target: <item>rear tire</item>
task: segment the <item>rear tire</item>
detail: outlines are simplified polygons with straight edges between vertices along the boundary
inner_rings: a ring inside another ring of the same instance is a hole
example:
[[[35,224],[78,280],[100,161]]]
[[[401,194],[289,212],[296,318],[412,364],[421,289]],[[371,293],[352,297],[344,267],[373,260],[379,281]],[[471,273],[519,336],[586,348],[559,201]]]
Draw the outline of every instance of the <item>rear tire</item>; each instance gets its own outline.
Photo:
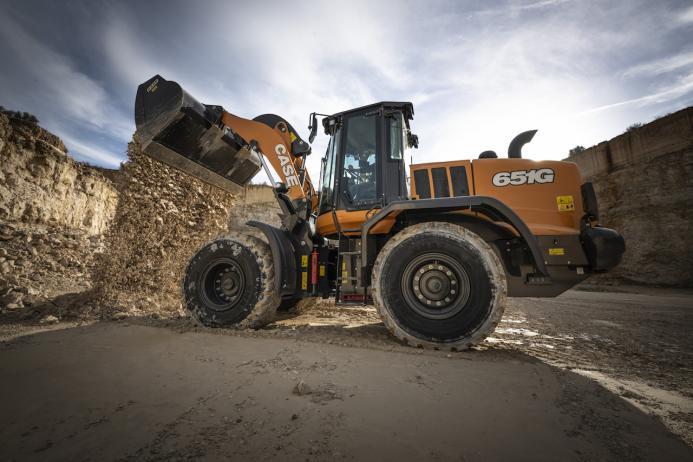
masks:
[[[447,348],[455,350],[466,349],[484,340],[496,327],[503,315],[506,299],[506,278],[500,259],[486,242],[477,235],[458,225],[440,222],[429,222],[408,227],[389,240],[380,252],[374,265],[372,291],[374,303],[385,325],[393,335],[406,344],[419,347]]]
[[[263,241],[255,237],[242,234],[232,234],[217,239],[202,246],[191,259],[187,267],[182,288],[185,307],[192,317],[200,324],[211,327],[235,325],[242,327],[259,328],[273,321],[279,300],[275,290],[273,263],[269,246]]]

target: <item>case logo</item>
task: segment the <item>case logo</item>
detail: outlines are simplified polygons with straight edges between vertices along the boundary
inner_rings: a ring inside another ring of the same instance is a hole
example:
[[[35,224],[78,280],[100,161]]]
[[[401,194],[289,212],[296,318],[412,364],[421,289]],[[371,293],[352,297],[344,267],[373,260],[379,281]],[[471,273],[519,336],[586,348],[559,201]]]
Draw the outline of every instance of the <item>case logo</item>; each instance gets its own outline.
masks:
[[[275,151],[278,156],[284,175],[286,179],[286,183],[288,187],[296,186],[300,186],[300,183],[294,167],[289,157],[286,149],[283,144],[279,144],[275,146]]]
[[[499,172],[494,175],[492,179],[493,186],[502,187],[512,185],[517,186],[527,184],[534,184],[553,183],[554,181],[555,174],[553,170],[548,168],[541,168],[543,169],[522,170],[507,172]]]

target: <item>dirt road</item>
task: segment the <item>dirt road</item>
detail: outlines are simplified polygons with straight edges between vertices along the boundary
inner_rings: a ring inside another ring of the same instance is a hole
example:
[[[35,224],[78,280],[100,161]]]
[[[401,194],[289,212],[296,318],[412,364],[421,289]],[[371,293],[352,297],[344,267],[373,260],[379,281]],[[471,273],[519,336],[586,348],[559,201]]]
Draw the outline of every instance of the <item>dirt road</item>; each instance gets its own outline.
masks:
[[[693,450],[650,414],[655,403],[646,396],[655,389],[660,400],[679,396],[682,410],[690,405],[690,357],[691,299],[686,295],[657,296],[571,292],[555,300],[514,300],[499,331],[478,350],[458,353],[416,350],[395,344],[370,309],[337,310],[319,307],[286,316],[273,326],[258,332],[212,331],[192,327],[188,321],[135,321],[95,324],[14,338],[0,344],[0,460],[175,460],[198,458],[209,460],[585,460],[692,460]],[[677,432],[686,436],[687,415],[667,422],[681,422]]]

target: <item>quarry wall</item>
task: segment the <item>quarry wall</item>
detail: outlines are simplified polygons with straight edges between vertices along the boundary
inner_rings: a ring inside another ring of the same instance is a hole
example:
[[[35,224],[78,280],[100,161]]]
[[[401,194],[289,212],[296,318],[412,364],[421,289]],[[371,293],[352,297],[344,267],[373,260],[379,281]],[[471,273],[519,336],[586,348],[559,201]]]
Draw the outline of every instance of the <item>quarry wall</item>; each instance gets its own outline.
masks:
[[[25,308],[66,293],[83,291],[89,287],[91,270],[95,255],[103,249],[102,235],[114,215],[118,197],[118,193],[113,182],[104,176],[101,170],[78,162],[67,155],[65,146],[59,138],[35,124],[0,113],[0,310],[15,310]]]
[[[0,220],[19,223],[45,225],[81,231],[90,235],[97,235],[104,232],[114,214],[117,198],[115,187],[98,169],[78,162],[66,155],[66,149],[61,140],[35,124],[9,118],[0,113],[0,150],[3,159],[0,168]]]
[[[599,203],[601,224],[618,230],[626,239],[626,251],[621,265],[609,274],[589,281],[612,282],[618,281],[693,288],[693,106],[661,118],[592,147],[567,159],[576,163],[586,180],[593,181]]]
[[[281,211],[274,195],[272,188],[267,185],[258,185],[250,184],[239,195],[235,206],[231,209],[229,217],[229,229],[241,231],[253,231],[244,224],[248,221],[255,220],[270,224],[277,227],[281,226],[281,221],[279,217]]]

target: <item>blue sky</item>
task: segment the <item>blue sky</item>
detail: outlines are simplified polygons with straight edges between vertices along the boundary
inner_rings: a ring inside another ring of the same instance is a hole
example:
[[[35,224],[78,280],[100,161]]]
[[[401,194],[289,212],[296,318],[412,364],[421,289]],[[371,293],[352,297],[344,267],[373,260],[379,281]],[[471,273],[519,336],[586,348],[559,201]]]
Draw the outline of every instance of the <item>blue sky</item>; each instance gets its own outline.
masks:
[[[689,1],[591,1],[550,0],[484,1],[352,1],[348,2],[222,1],[4,1],[0,1],[0,106],[34,113],[45,127],[62,137],[74,157],[99,165],[115,168],[125,157],[125,147],[134,129],[133,106],[136,86],[156,73],[177,81],[201,102],[222,105],[229,111],[247,118],[269,112],[284,116],[307,138],[307,115],[313,111],[331,113],[381,100],[412,100],[416,113],[413,128],[420,138],[420,149],[414,152],[414,162],[476,157],[482,150],[493,149],[503,155],[511,138],[521,130],[540,129],[534,141],[524,149],[527,158],[561,160],[574,145],[590,146],[623,132],[632,123],[646,121],[693,104],[693,4]],[[315,179],[327,139],[319,135],[308,164]]]

